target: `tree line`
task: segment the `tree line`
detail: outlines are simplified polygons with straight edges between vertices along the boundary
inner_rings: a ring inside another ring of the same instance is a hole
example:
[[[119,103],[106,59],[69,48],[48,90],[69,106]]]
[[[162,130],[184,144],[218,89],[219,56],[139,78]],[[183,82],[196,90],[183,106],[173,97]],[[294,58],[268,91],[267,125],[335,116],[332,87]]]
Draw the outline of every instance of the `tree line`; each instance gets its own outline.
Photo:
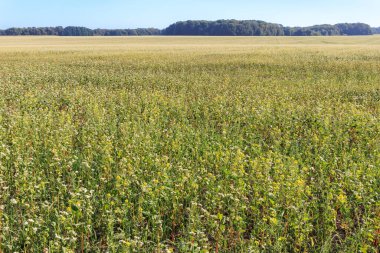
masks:
[[[214,36],[329,36],[352,35],[368,35],[380,33],[380,28],[372,28],[368,25],[363,23],[344,23],[333,25],[318,25],[307,27],[286,27],[280,24],[270,23],[262,21],[252,20],[245,20],[241,21],[237,20],[201,21],[190,21],[177,22],[162,30],[154,28],[124,29],[90,29],[85,27],[71,26],[64,28],[60,26],[56,27],[39,27],[17,28],[11,28],[4,30],[0,30],[0,35],[18,36],[19,35],[42,35],[65,36],[143,36],[166,35],[177,35]]]
[[[317,36],[352,35],[371,35],[372,31],[369,25],[362,23],[345,23],[333,25],[318,25],[307,27],[285,27],[279,24],[269,23],[263,21],[249,20],[242,21],[234,20],[219,20],[217,21],[182,21],[171,25],[162,31],[162,34],[167,35],[192,35],[215,36]]]
[[[161,30],[153,28],[124,29],[94,29],[94,30],[84,27],[71,26],[63,28],[59,26],[57,27],[41,27],[15,28],[11,28],[4,30],[0,30],[0,36],[23,36],[34,35],[47,36],[51,35],[52,36],[140,36],[159,35],[161,34]]]
[[[380,27],[376,27],[378,28],[372,28],[372,33],[375,34],[380,34]]]

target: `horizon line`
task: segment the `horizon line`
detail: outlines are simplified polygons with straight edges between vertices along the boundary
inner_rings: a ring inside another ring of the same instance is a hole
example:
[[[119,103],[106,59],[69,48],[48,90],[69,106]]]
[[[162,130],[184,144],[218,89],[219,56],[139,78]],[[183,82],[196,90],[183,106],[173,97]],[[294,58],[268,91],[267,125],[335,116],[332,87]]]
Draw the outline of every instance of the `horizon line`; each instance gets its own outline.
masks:
[[[256,19],[218,19],[214,20],[200,19],[190,19],[186,20],[180,20],[170,24],[167,26],[163,28],[159,28],[151,26],[152,27],[146,27],[124,28],[107,28],[101,27],[93,28],[89,28],[89,26],[83,25],[55,25],[33,26],[12,26],[5,28],[0,26],[0,30],[5,30],[15,28],[35,28],[56,27],[64,27],[62,28],[71,27],[84,27],[93,30],[101,29],[110,30],[116,30],[137,29],[154,29],[163,30],[170,26],[171,25],[179,22],[196,21],[200,21],[215,22],[223,20],[248,21],[260,21],[268,23],[280,25],[284,27],[303,28],[316,26],[323,25],[349,24],[353,24],[358,23],[369,25],[372,28],[379,28],[380,26],[375,25],[375,26],[371,25],[367,23],[358,21],[356,22],[339,22],[334,24],[328,23],[322,23],[310,25],[303,26],[301,25],[284,25],[280,23],[278,23],[267,21]]]

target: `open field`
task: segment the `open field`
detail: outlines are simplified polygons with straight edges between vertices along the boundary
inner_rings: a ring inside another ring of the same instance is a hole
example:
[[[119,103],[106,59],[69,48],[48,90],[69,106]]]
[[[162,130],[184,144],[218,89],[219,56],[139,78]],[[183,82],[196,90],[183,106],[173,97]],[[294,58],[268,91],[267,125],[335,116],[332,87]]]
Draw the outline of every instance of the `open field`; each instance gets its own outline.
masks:
[[[380,36],[362,37],[220,37],[102,37],[80,38],[50,37],[0,37],[0,252],[320,252],[378,252],[380,241]]]

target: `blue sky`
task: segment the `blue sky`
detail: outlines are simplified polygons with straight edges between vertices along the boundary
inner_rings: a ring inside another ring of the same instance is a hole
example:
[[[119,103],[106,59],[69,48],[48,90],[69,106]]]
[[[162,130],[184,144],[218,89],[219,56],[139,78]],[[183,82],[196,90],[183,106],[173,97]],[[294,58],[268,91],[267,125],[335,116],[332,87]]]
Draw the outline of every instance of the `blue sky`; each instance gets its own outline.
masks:
[[[149,27],[163,28],[176,21],[194,19],[214,20],[219,19],[257,19],[292,26],[304,26],[316,24],[347,22],[364,22],[374,26],[380,26],[380,0],[0,0],[0,28],[36,26],[67,26],[72,25],[85,26],[91,28],[126,28]]]

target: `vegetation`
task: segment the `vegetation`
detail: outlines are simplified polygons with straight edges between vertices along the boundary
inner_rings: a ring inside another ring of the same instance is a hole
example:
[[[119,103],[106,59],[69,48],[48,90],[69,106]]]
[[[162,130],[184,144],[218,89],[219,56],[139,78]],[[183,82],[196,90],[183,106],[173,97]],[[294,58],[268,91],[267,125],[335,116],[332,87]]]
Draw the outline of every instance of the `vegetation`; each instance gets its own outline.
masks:
[[[56,35],[54,36],[62,35],[64,27],[58,26],[60,27],[43,27],[35,28],[37,27],[23,28],[11,28],[4,30],[0,30],[0,35],[5,36],[5,35],[10,36],[30,35]]]
[[[165,35],[191,35],[214,36],[284,36],[284,30],[282,26],[278,24],[267,23],[263,21],[248,21],[226,20],[219,20],[217,21],[190,21],[178,22],[171,25],[162,32]]]
[[[380,27],[376,27],[378,28],[372,28],[372,33],[375,34],[380,34]]]
[[[78,27],[72,26],[64,28],[59,26],[60,27],[43,27],[37,28],[33,27],[27,28],[12,28],[5,30],[0,30],[0,35],[16,36],[27,35],[39,35],[44,36],[48,35],[61,36],[139,36],[160,35],[160,30],[152,28],[124,29],[97,29],[93,30],[85,27]]]
[[[372,31],[369,25],[358,23],[350,24],[346,23],[341,24],[331,25],[318,25],[309,27],[301,28],[294,28],[286,27],[284,34],[290,36],[332,36],[347,35],[351,36],[356,35],[371,35]]]
[[[93,36],[94,34],[94,33],[91,29],[84,27],[80,27],[70,26],[63,29],[61,34],[58,35],[65,36]]]
[[[64,28],[60,27],[30,28],[12,28],[2,31],[0,29],[0,35],[45,35],[68,36],[138,36],[161,35],[187,35],[210,36],[315,36],[360,35],[370,35],[377,32],[376,28],[371,28],[369,25],[361,23],[328,25],[319,25],[308,27],[284,27],[279,24],[268,23],[263,21],[247,20],[243,21],[233,20],[220,20],[216,21],[190,21],[178,22],[161,31],[161,30],[153,28],[135,29],[97,29],[93,30],[83,27],[68,27]]]
[[[110,38],[0,37],[0,250],[7,252],[377,252],[380,240],[380,62],[380,36],[367,37],[265,37],[249,38],[157,37]]]
[[[98,29],[94,30],[94,35],[99,36],[143,36],[160,35],[161,31],[159,29],[151,28],[139,28],[137,29],[112,29],[114,30],[108,29]]]
[[[320,25],[308,27],[283,27],[282,25],[269,23],[262,21],[248,20],[244,21],[232,20],[219,20],[217,21],[192,21],[178,22],[165,29],[162,33],[166,35],[197,35],[220,36],[301,36],[318,36],[325,35],[323,36],[336,35],[369,35],[373,33],[370,26],[361,23],[329,25]]]

